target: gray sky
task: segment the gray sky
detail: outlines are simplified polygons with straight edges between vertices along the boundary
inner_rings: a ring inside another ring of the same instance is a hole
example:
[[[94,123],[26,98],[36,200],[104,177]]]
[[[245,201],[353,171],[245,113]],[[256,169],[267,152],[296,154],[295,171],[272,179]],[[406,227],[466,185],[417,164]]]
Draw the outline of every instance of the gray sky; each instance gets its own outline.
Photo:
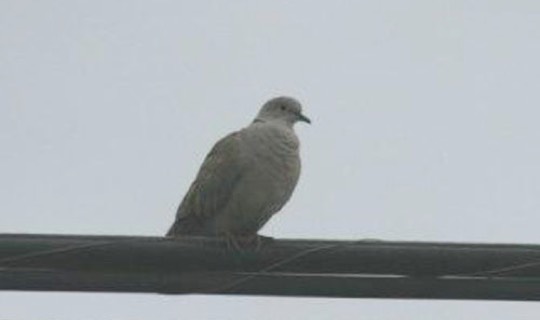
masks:
[[[540,120],[540,3],[536,1],[433,1],[190,1],[46,1],[0,0],[0,202],[1,232],[144,235],[162,235],[172,221],[177,206],[209,148],[221,136],[248,124],[266,99],[279,94],[293,95],[303,102],[305,113],[314,120],[313,126],[296,126],[302,141],[303,173],[293,199],[261,232],[269,236],[295,238],[415,240],[477,242],[539,243],[540,181]],[[378,319],[538,319],[540,305],[534,303],[229,297],[0,292],[0,317],[7,319],[176,319],[187,316],[191,319]]]

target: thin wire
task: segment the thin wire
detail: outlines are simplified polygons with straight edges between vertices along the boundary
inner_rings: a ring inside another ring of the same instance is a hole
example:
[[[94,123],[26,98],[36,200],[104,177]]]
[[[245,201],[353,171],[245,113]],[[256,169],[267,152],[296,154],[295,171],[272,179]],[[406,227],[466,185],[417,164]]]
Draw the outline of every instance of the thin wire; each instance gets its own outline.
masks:
[[[290,257],[277,262],[261,269],[253,274],[248,275],[231,283],[214,290],[204,291],[199,293],[226,293],[250,281],[264,273],[269,272],[299,259],[313,253],[328,249],[336,249],[369,241],[374,242],[384,242],[381,240],[376,240],[368,239],[366,240],[360,240],[332,245],[326,245],[302,251]],[[532,267],[540,266],[540,259],[539,259],[526,263],[518,264],[500,268],[496,268],[469,273],[439,275],[439,277],[456,276],[460,276],[479,277],[499,274],[513,271],[526,269]],[[407,275],[402,276],[413,278],[415,276]]]
[[[324,245],[309,249],[307,249],[295,254],[290,257],[271,264],[259,270],[255,274],[251,274],[225,285],[214,289],[209,290],[205,290],[197,293],[226,293],[236,288],[241,285],[246,283],[261,275],[262,273],[266,273],[288,264],[308,255],[317,252],[329,249],[335,249],[363,242],[365,240],[358,240],[345,243],[336,244]]]
[[[330,248],[337,245],[329,245],[308,249],[294,255],[272,264],[257,271],[257,273],[262,273],[271,271],[279,267],[294,261],[302,257],[315,252]],[[243,284],[250,281],[259,276],[259,274],[253,274],[245,276],[240,279],[220,287],[208,290],[204,290],[200,293],[226,293],[229,291],[234,289]]]
[[[540,266],[540,259],[537,259],[530,262],[512,265],[504,267],[485,270],[468,273],[459,274],[443,275],[444,276],[460,276],[479,277],[483,276],[488,277],[492,275],[504,275],[504,273],[520,270],[523,270],[532,267],[536,267]]]
[[[74,251],[79,251],[85,249],[103,246],[113,244],[124,241],[134,241],[130,239],[131,240],[124,240],[106,241],[95,243],[88,244],[76,245],[45,250],[19,255],[11,256],[6,258],[0,259],[0,265],[9,264],[7,265],[26,260],[48,256],[56,254],[61,254]],[[0,271],[4,271],[9,269],[9,266],[0,268]]]

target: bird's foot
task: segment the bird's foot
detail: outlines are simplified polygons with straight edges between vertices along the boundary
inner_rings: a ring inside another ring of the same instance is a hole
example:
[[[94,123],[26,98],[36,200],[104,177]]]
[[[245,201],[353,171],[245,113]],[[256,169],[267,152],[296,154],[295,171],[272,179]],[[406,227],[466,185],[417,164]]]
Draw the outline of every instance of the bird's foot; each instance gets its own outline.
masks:
[[[226,243],[227,249],[240,252],[244,252],[249,251],[258,252],[262,246],[267,244],[273,241],[273,238],[271,237],[262,236],[257,234],[244,235],[232,234],[228,233],[223,236]]]

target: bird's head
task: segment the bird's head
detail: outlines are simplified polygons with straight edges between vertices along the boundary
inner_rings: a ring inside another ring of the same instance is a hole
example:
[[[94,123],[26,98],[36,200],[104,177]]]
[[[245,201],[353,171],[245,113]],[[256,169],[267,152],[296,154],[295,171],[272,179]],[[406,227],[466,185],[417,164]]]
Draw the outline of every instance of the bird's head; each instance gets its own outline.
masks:
[[[280,97],[274,98],[266,102],[262,107],[255,120],[256,121],[270,122],[272,121],[284,123],[291,127],[297,122],[301,121],[302,122],[311,123],[310,119],[302,114],[302,105],[295,99],[290,97],[282,96]]]

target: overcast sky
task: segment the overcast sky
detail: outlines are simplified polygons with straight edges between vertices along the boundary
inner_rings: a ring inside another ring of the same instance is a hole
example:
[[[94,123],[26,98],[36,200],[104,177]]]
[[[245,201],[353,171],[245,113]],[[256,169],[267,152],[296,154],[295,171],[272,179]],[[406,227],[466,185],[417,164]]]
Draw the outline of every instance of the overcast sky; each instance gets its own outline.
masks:
[[[536,1],[459,0],[363,1],[126,1],[48,1],[0,0],[0,232],[135,235],[163,235],[172,221],[177,206],[209,149],[223,135],[249,124],[263,102],[279,94],[298,97],[314,124],[296,126],[302,142],[303,173],[293,199],[261,232],[279,238],[362,239],[481,242],[540,243],[540,127],[540,3]],[[350,299],[309,299],[258,297],[161,296],[152,294],[29,293],[0,292],[0,318],[13,320],[122,319],[402,319],[538,319],[540,304],[533,303]]]

